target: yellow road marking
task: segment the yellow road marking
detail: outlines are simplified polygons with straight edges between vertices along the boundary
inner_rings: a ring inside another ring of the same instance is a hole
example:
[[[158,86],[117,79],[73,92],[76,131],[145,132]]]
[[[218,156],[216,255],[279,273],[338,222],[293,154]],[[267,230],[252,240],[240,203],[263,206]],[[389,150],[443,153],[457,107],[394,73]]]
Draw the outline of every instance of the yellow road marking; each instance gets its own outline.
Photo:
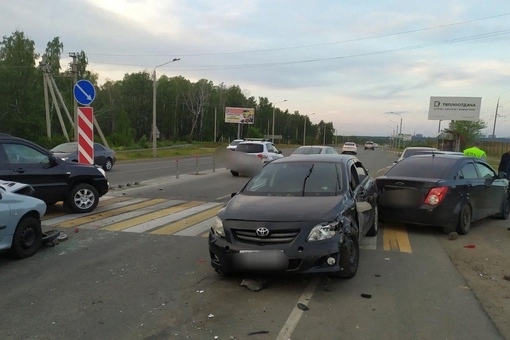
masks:
[[[221,208],[222,207],[215,207],[192,216],[170,224],[158,229],[149,233],[152,234],[169,235],[186,228],[200,222],[212,217],[216,215]]]
[[[59,203],[55,204],[55,207],[51,207],[47,209],[50,211],[46,213],[41,220],[43,221],[46,220],[67,215],[70,213],[65,211],[64,210],[63,203]],[[108,205],[125,201],[129,199],[131,199],[127,197],[118,197],[102,201],[100,200],[97,206],[100,207]],[[57,211],[52,211],[56,209],[60,209]],[[54,208],[57,207],[59,208]]]
[[[383,229],[383,242],[385,251],[397,251],[401,252],[412,253],[412,252],[408,235],[406,227],[400,226],[391,226],[385,225]]]
[[[105,230],[114,231],[118,231],[123,230],[150,220],[156,219],[167,215],[187,209],[204,203],[202,202],[194,201],[189,202],[185,203],[158,211],[140,216],[129,220],[128,221],[124,221],[109,225],[110,226],[101,229]]]
[[[153,199],[146,201],[142,202],[103,212],[92,215],[86,216],[57,224],[56,226],[64,228],[80,225],[88,223],[113,216],[119,215],[126,212],[132,211],[143,208],[153,205],[161,203],[167,201],[164,199]]]

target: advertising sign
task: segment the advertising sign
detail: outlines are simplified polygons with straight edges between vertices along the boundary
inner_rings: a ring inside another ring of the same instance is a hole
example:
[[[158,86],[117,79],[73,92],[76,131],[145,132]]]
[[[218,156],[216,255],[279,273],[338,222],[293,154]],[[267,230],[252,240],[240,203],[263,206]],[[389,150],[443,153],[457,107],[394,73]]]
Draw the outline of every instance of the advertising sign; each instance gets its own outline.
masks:
[[[225,116],[225,123],[251,124],[255,123],[254,122],[254,108],[242,108],[230,107],[226,107]]]
[[[429,111],[428,120],[456,120],[475,121],[479,120],[481,105],[481,97],[430,97]]]

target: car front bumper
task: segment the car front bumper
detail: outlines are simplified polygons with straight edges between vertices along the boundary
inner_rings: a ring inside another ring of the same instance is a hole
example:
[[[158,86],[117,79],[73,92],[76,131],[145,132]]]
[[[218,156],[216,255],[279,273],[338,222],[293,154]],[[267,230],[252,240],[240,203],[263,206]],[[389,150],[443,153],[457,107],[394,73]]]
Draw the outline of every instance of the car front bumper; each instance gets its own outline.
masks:
[[[299,238],[293,242],[284,244],[266,245],[260,246],[260,245],[240,243],[233,244],[229,242],[224,238],[218,236],[211,231],[209,234],[209,249],[212,267],[223,273],[236,272],[254,272],[307,273],[317,273],[338,272],[340,269],[339,265],[340,261],[339,248],[341,238],[339,234],[327,240],[312,242],[298,242]],[[328,264],[328,258],[334,258],[334,264]]]

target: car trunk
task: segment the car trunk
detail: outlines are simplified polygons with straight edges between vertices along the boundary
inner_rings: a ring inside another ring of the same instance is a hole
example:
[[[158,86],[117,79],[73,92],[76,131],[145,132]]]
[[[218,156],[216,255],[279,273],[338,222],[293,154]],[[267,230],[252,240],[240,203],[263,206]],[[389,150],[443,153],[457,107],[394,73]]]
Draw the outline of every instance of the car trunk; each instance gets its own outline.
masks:
[[[395,179],[387,178],[383,179],[379,178],[377,181],[377,185],[380,191],[378,199],[379,205],[386,208],[419,208],[424,202],[431,188],[437,187],[440,179],[422,179],[418,180],[408,179]]]

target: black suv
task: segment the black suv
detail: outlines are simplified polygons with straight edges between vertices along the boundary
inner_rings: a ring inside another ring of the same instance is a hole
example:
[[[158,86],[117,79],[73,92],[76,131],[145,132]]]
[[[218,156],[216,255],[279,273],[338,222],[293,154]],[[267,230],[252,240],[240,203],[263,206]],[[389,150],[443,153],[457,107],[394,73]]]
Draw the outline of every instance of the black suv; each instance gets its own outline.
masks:
[[[32,142],[6,134],[0,132],[0,179],[4,180],[30,184],[36,191],[31,195],[44,201],[48,205],[52,205],[59,201],[63,202],[71,211],[81,213],[89,212],[95,209],[101,196],[105,195],[108,191],[109,185],[104,170],[97,166],[74,163],[68,163],[55,156],[46,149]]]

